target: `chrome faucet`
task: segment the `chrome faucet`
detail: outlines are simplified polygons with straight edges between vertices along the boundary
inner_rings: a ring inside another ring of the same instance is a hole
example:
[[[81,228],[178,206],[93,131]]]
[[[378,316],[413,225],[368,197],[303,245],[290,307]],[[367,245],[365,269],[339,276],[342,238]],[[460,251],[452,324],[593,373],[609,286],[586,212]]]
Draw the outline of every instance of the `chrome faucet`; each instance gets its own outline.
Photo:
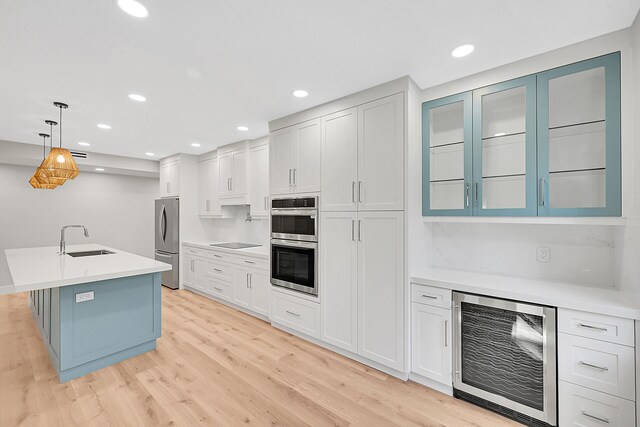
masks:
[[[60,250],[59,255],[65,255],[66,253],[65,230],[68,228],[82,228],[84,231],[84,236],[88,238],[89,236],[88,230],[85,226],[81,225],[67,225],[63,227],[62,227],[61,231]]]

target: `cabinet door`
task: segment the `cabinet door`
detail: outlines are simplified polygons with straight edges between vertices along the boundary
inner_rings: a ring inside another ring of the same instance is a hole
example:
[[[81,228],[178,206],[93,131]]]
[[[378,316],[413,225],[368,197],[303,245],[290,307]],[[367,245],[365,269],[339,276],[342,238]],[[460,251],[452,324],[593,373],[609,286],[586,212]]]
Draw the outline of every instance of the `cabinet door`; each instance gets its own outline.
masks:
[[[248,269],[236,268],[234,274],[234,303],[242,307],[249,309],[251,308],[252,298],[249,280],[250,271]]]
[[[170,168],[170,164],[162,164],[159,171],[160,197],[165,197],[169,195]]]
[[[207,285],[206,280],[206,264],[204,259],[198,258],[194,258],[193,262],[193,266],[195,275],[195,280],[194,287],[202,291],[206,290]]]
[[[251,292],[251,309],[257,313],[265,316],[269,316],[269,301],[271,285],[269,274],[258,270],[252,270],[249,274],[249,285]]]
[[[537,86],[538,94],[538,183],[540,190],[538,211],[540,215],[551,216],[621,216],[621,174],[620,53],[613,53],[608,55],[558,68],[538,74]]]
[[[356,196],[356,188],[358,179],[357,168],[357,108],[352,108],[322,118],[322,196],[320,200],[324,211],[352,211],[357,209]]]
[[[451,310],[416,303],[412,303],[411,323],[412,327],[412,371],[423,376],[449,386],[452,386],[452,356],[451,337],[452,315]]]
[[[474,177],[473,190],[474,214],[489,216],[537,216],[536,195],[536,83],[535,76],[528,76],[473,91],[473,173]]]
[[[232,193],[231,186],[231,181],[233,174],[233,161],[231,153],[227,153],[218,157],[219,177],[219,196],[228,196]]]
[[[356,232],[358,237],[358,354],[397,370],[404,371],[404,285],[404,265],[403,212],[359,212]]]
[[[444,216],[471,215],[472,157],[472,92],[463,93],[424,103],[422,109],[423,131],[422,137],[423,161],[422,205],[423,215]]]
[[[320,242],[320,279],[322,319],[321,336],[323,341],[352,352],[357,353],[358,349],[357,332],[358,295],[357,282],[358,263],[357,222],[357,212],[331,212],[322,214],[320,226],[322,230]]]
[[[198,162],[198,215],[203,216],[210,215],[211,209],[211,187],[213,183],[211,179],[212,160]]]
[[[358,107],[358,181],[357,196],[359,203],[358,210],[404,210],[404,94],[395,95],[371,102]]]
[[[246,184],[247,166],[246,168],[247,159],[246,150],[234,151],[231,155],[232,170],[231,181],[231,193],[235,195],[246,193]]]
[[[320,191],[321,179],[321,130],[320,119],[316,119],[296,126],[295,132],[296,150],[296,162],[293,169],[293,176],[292,176],[294,191],[298,193],[316,192]]]
[[[179,161],[174,161],[168,165],[168,172],[167,195],[171,196],[175,196],[179,195],[180,181],[180,165]]]
[[[292,192],[292,177],[294,160],[297,156],[296,149],[296,145],[294,142],[294,127],[290,127],[270,133],[270,149],[270,186],[272,194],[285,194]]]
[[[195,288],[196,278],[195,266],[194,264],[195,260],[194,257],[185,254],[183,257],[184,268],[183,279],[184,284]]]
[[[248,189],[249,193],[250,211],[252,216],[268,216],[269,212],[268,200],[269,188],[269,145],[264,145],[250,148],[249,153],[249,169],[248,178],[249,182]]]

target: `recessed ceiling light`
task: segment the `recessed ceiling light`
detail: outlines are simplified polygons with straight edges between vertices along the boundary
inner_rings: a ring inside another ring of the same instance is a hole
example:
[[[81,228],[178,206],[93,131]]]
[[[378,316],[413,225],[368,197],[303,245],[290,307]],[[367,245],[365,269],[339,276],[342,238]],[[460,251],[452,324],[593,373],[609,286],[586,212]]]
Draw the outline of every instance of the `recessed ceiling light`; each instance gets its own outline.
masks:
[[[95,168],[95,171],[101,172],[104,171],[104,168]]]
[[[242,131],[247,131],[250,129],[246,126],[239,126],[238,125],[237,130]]]
[[[308,92],[305,90],[299,89],[293,91],[292,94],[296,97],[302,98],[308,96]]]
[[[459,46],[452,51],[452,56],[458,58],[463,57],[468,55],[474,51],[474,46],[470,44],[466,44]]]
[[[78,145],[83,146],[90,146],[90,143],[84,142],[78,142]]]
[[[131,93],[127,95],[130,99],[139,102],[145,102],[147,98],[142,95],[133,93]]]
[[[111,126],[107,124],[100,123],[96,125],[98,126],[97,127],[101,129],[111,129]]]
[[[148,16],[148,12],[145,6],[137,1],[133,0],[118,0],[117,4],[122,10],[128,14],[139,18],[143,18]]]
[[[202,145],[199,143],[191,143],[191,146],[194,147],[199,147]]]
[[[154,156],[155,154],[151,152],[146,152],[145,155],[150,156]]]

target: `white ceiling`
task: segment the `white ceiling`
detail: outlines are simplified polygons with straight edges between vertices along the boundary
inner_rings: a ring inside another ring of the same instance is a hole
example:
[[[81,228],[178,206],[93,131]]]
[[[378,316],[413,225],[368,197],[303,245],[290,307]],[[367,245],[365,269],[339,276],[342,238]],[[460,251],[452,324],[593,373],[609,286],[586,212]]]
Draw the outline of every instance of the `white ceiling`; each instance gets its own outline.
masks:
[[[64,116],[64,145],[82,150],[144,158],[147,151],[154,152],[158,158],[178,152],[200,154],[223,144],[266,135],[268,121],[408,74],[423,88],[428,87],[630,26],[640,7],[640,0],[428,0],[315,0],[182,0],[176,1],[140,0],[149,9],[149,17],[141,20],[122,13],[114,0],[91,1],[83,0],[0,0],[0,139],[38,144],[37,133],[48,130],[42,120],[58,117],[52,101],[62,101],[71,104]],[[476,51],[464,59],[451,58],[451,49],[468,42],[476,45]],[[147,96],[147,103],[135,103],[126,97],[131,91]],[[294,98],[290,92],[300,87],[311,92],[305,99]],[[96,128],[98,122],[111,124],[111,131]],[[250,127],[248,133],[235,130],[238,124]],[[90,147],[77,147],[78,140],[91,143]],[[189,146],[192,141],[203,144],[198,150]]]

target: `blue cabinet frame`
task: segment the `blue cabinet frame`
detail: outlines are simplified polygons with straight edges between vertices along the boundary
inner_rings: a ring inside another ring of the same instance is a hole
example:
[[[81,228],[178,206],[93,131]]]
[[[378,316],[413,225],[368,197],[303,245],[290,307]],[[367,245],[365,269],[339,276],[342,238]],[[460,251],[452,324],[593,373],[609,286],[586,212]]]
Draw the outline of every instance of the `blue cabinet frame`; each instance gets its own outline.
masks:
[[[536,82],[535,76],[527,76],[475,90],[473,94],[473,155],[474,215],[479,216],[537,216],[536,195]],[[483,192],[483,170],[482,163],[483,155],[482,121],[483,117],[482,100],[483,96],[515,88],[525,87],[525,176],[525,208],[486,209],[482,208]]]
[[[423,168],[422,183],[422,206],[423,216],[467,216],[472,215],[472,199],[471,201],[472,173],[472,92],[466,92],[423,103],[422,108],[422,164]],[[464,168],[464,187],[465,191],[460,196],[464,207],[461,209],[431,209],[430,204],[430,175],[430,118],[429,113],[431,109],[455,103],[463,102],[464,128],[463,132]]]
[[[621,216],[622,211],[621,190],[621,115],[620,52],[610,54],[572,64],[537,74],[538,101],[537,106],[538,133],[540,140],[538,144],[538,182],[542,191],[539,199],[538,216]],[[550,208],[549,199],[549,81],[556,78],[596,68],[604,66],[605,74],[605,158],[605,166],[606,194],[605,207],[575,208]]]

